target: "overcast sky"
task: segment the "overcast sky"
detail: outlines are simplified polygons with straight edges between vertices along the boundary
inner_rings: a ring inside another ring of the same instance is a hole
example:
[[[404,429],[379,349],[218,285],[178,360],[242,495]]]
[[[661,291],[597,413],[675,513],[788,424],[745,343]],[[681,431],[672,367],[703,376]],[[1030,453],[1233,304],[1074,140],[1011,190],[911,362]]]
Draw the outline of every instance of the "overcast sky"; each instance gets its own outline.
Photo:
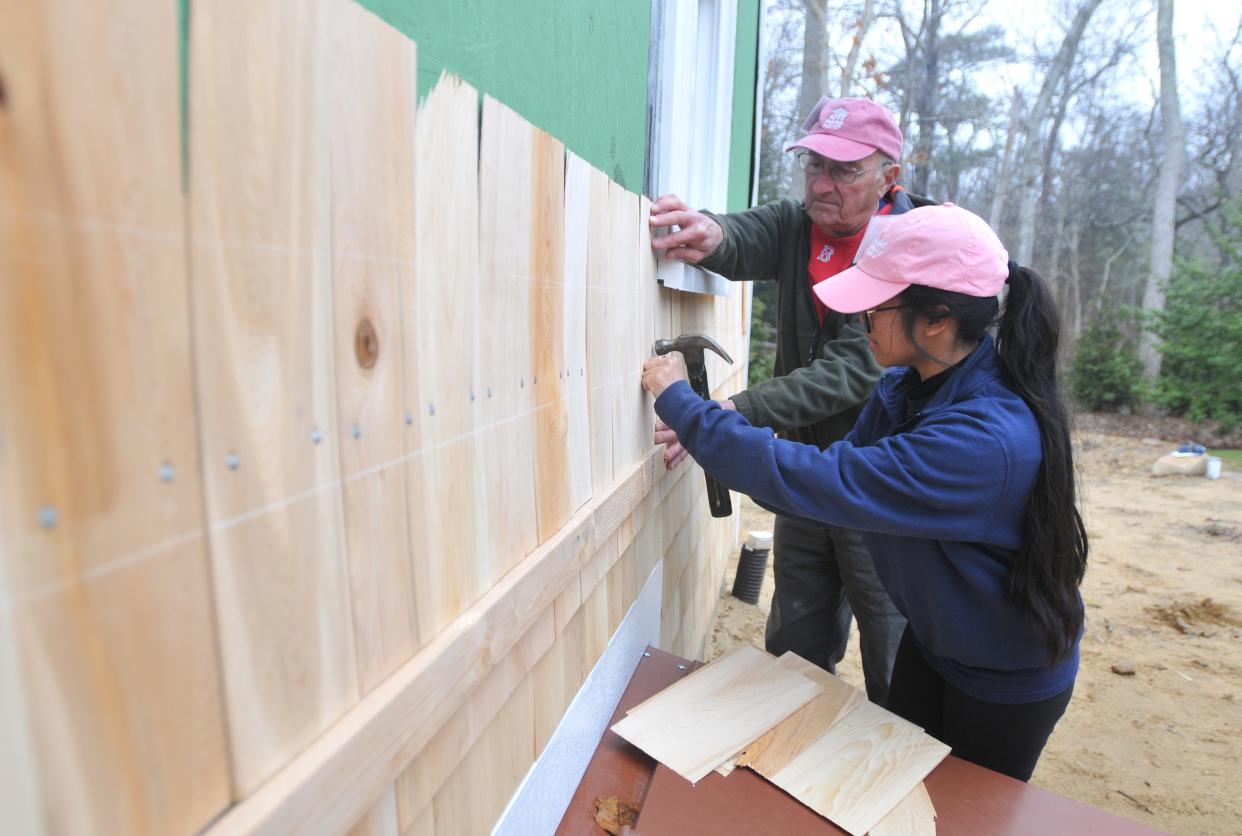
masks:
[[[1242,6],[1235,0],[1175,0],[1174,18],[1179,84],[1184,96],[1199,90],[1204,62],[1212,60],[1219,53],[1219,44],[1230,39],[1242,19]],[[1057,47],[1064,33],[1064,22],[1058,23],[1049,9],[1057,4],[1032,3],[1027,0],[988,0],[985,15],[1012,33],[1014,43],[1020,50],[1039,42],[1050,55]],[[1155,38],[1156,0],[1105,0],[1092,22],[1093,27],[1110,18],[1124,25],[1125,17],[1147,15],[1141,30],[1137,64],[1132,70],[1134,83],[1133,93],[1139,101],[1150,102],[1154,91],[1158,91],[1159,69]],[[1023,70],[1015,68],[1008,71],[1016,81]],[[1071,13],[1065,13],[1060,20],[1067,21]]]

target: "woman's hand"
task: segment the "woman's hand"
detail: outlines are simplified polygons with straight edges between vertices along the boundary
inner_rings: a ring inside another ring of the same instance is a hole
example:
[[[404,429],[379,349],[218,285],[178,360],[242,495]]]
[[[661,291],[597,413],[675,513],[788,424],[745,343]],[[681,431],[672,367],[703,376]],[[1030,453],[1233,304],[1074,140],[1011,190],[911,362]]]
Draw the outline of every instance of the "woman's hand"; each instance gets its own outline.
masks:
[[[658,398],[667,387],[680,380],[688,380],[686,367],[683,359],[679,353],[673,352],[666,355],[653,357],[644,362],[642,377],[642,387]]]

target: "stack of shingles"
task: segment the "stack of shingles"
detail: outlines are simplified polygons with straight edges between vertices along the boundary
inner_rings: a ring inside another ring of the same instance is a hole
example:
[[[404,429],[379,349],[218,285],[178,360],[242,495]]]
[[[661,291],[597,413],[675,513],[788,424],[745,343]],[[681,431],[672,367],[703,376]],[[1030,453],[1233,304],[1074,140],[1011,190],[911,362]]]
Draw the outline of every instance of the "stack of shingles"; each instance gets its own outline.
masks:
[[[735,765],[748,767],[852,835],[934,831],[934,810],[921,781],[949,752],[949,748],[912,724],[867,701],[861,692],[790,652],[778,659],[752,646],[742,645],[634,708],[612,730],[693,783],[715,770],[727,776]]]

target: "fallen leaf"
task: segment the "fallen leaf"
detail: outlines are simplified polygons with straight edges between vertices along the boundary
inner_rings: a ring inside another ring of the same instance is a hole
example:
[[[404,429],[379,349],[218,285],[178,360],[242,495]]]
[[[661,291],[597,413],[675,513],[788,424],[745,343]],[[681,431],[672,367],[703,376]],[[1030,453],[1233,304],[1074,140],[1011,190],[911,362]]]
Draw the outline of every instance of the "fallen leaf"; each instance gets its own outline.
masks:
[[[603,829],[614,836],[620,836],[621,831],[624,826],[632,827],[637,823],[638,809],[622,801],[618,797],[615,796],[603,799],[596,799],[595,803],[597,811],[595,817],[597,824]]]

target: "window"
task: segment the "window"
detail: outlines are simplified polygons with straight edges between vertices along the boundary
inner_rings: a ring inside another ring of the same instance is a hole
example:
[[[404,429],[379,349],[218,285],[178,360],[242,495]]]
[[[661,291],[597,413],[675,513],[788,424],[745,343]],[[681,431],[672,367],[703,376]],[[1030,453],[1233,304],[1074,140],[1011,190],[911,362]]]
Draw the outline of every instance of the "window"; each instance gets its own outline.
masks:
[[[652,12],[652,47],[648,123],[647,193],[654,197],[671,192],[680,195],[689,206],[722,212],[726,209],[731,135],[737,0],[654,0]],[[656,276],[666,287],[728,296],[730,283],[712,272],[678,262],[660,259]]]

